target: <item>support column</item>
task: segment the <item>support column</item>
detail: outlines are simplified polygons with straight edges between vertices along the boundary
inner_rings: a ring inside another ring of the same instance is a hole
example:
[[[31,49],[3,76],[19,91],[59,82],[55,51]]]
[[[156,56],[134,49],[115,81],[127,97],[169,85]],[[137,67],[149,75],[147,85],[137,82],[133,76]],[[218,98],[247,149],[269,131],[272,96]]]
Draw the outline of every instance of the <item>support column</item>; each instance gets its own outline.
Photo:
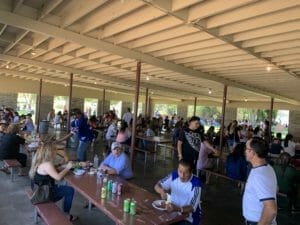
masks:
[[[194,104],[194,111],[193,116],[197,115],[196,114],[197,101],[197,97],[195,97]]]
[[[148,117],[148,107],[149,101],[148,96],[149,98],[148,94],[149,96],[149,92],[148,88],[146,88],[145,99],[145,117]]]
[[[275,98],[271,97],[270,107],[269,120],[269,135],[268,133],[269,141],[268,139],[269,143],[270,143],[272,139],[271,140],[272,132],[272,121],[273,113],[274,103],[274,99]]]
[[[41,114],[41,106],[42,90],[42,79],[40,79],[39,84],[39,94],[38,107],[37,122],[36,120],[37,126],[37,134],[39,131],[40,118]]]
[[[225,121],[225,111],[226,107],[227,95],[227,85],[224,85],[223,95],[222,112],[221,126],[220,130],[221,128],[220,135],[220,150],[222,154],[222,152],[224,143],[223,142],[223,138]]]
[[[70,132],[71,116],[71,106],[72,100],[73,84],[73,73],[70,74],[69,89],[69,97],[68,112],[67,128],[67,132],[69,133]]]
[[[107,90],[103,89],[102,100],[102,115],[104,115],[105,111],[105,105],[106,91]]]
[[[136,138],[136,129],[137,117],[138,105],[140,86],[140,82],[141,66],[141,62],[139,61],[137,62],[136,77],[135,93],[134,104],[133,118],[132,129],[132,135],[131,146],[131,150],[130,159],[132,167],[133,169],[133,163],[135,146]]]

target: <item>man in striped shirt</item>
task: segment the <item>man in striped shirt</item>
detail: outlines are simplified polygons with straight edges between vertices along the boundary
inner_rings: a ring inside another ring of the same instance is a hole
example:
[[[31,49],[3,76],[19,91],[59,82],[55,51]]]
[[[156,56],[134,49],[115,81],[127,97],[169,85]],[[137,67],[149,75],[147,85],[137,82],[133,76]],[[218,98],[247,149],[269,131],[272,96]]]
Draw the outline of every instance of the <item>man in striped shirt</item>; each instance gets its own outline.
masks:
[[[160,180],[155,186],[155,191],[161,195],[162,199],[167,199],[168,194],[170,194],[170,199],[167,200],[171,202],[166,204],[167,211],[177,211],[181,213],[188,213],[188,217],[184,220],[175,224],[178,225],[200,225],[200,215],[201,211],[200,207],[201,181],[197,177],[192,174],[192,165],[189,161],[180,160],[179,162],[178,169],[173,171],[166,177]]]

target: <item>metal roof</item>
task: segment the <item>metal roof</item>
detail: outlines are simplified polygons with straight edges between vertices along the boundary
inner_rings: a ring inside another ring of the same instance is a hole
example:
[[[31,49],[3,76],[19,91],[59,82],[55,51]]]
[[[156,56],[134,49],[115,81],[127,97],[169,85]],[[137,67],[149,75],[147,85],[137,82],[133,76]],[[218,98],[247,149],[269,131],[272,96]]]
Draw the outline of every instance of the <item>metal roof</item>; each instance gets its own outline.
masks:
[[[149,88],[159,95],[179,99],[190,99],[196,97],[200,99],[221,102],[224,83],[229,86],[228,99],[234,101],[269,101],[270,96],[295,105],[300,105],[300,97],[299,93],[300,81],[300,0],[294,0],[173,0],[13,0],[0,0],[0,74],[29,79],[38,79],[42,76],[46,82],[67,83],[69,72],[75,73],[75,84],[92,88],[110,88],[115,91],[126,92],[134,91],[136,60],[142,61],[142,89]]]

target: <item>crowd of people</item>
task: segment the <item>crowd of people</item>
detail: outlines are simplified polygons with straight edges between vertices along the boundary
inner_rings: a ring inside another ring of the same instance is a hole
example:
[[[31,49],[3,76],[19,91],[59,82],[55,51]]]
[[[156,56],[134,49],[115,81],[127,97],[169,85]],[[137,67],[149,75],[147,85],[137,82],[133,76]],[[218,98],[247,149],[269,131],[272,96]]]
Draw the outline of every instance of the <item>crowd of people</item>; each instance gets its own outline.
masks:
[[[178,153],[178,167],[155,185],[154,189],[167,202],[166,209],[170,211],[176,211],[190,214],[185,220],[176,223],[181,225],[190,224],[199,224],[201,213],[200,200],[202,184],[209,181],[205,170],[218,170],[217,161],[223,151],[219,148],[221,138],[229,151],[225,165],[225,174],[232,179],[241,181],[240,185],[245,183],[242,208],[247,225],[268,224],[276,225],[277,203],[277,187],[281,193],[287,194],[290,199],[288,203],[289,207],[294,206],[297,193],[295,186],[296,176],[295,168],[291,165],[291,161],[295,154],[295,145],[292,134],[287,134],[284,140],[281,140],[281,134],[276,134],[276,137],[269,139],[270,129],[267,122],[263,132],[258,126],[254,130],[246,124],[239,125],[236,120],[229,124],[221,135],[221,128],[217,133],[212,125],[206,132],[200,122],[200,117],[193,116],[187,121],[174,115],[170,118],[151,118],[139,116],[137,122],[137,131],[138,135],[149,137],[159,135],[164,132],[172,137],[174,145]],[[71,132],[65,136],[57,140],[50,138],[42,140],[41,144],[34,156],[29,174],[35,185],[47,183],[53,187],[54,201],[64,198],[64,211],[71,221],[79,219],[70,213],[74,192],[73,188],[63,185],[58,186],[54,182],[62,179],[73,166],[73,162],[64,162],[68,165],[59,173],[56,169],[53,158],[57,155],[56,144],[69,138],[76,136],[79,142],[77,148],[77,162],[87,162],[87,151],[90,146],[97,138],[99,130],[103,131],[106,147],[105,158],[98,168],[109,174],[114,174],[126,179],[130,179],[134,176],[128,156],[124,151],[124,146],[130,145],[131,141],[132,118],[131,109],[128,109],[120,121],[112,110],[100,117],[93,116],[89,118],[79,109],[72,109]],[[6,108],[0,111],[0,160],[7,159],[18,159],[22,166],[26,168],[27,156],[20,152],[20,148],[25,142],[25,138],[21,135],[32,130],[30,123],[30,116],[15,118],[18,116],[13,110]],[[136,145],[146,150],[152,147],[146,141],[137,141]]]

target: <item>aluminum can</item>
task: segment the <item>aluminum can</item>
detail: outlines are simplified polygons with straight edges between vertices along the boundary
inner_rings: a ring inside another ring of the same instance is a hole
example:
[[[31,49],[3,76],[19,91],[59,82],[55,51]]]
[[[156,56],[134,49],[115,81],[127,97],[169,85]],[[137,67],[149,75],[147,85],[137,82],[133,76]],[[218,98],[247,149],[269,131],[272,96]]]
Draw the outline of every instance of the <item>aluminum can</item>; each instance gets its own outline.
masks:
[[[112,191],[112,182],[113,184],[112,180],[109,180],[107,183],[107,191],[110,191],[108,192]]]
[[[101,197],[102,199],[106,198],[106,187],[104,186],[102,186],[101,191]]]
[[[130,215],[135,215],[136,213],[136,201],[132,200],[130,204]]]
[[[113,194],[117,193],[117,189],[118,183],[117,182],[113,182],[112,185],[112,192]]]
[[[123,205],[123,211],[127,213],[129,213],[130,209],[130,199],[125,199]]]
[[[122,183],[118,183],[117,190],[117,195],[121,195],[122,191]]]

